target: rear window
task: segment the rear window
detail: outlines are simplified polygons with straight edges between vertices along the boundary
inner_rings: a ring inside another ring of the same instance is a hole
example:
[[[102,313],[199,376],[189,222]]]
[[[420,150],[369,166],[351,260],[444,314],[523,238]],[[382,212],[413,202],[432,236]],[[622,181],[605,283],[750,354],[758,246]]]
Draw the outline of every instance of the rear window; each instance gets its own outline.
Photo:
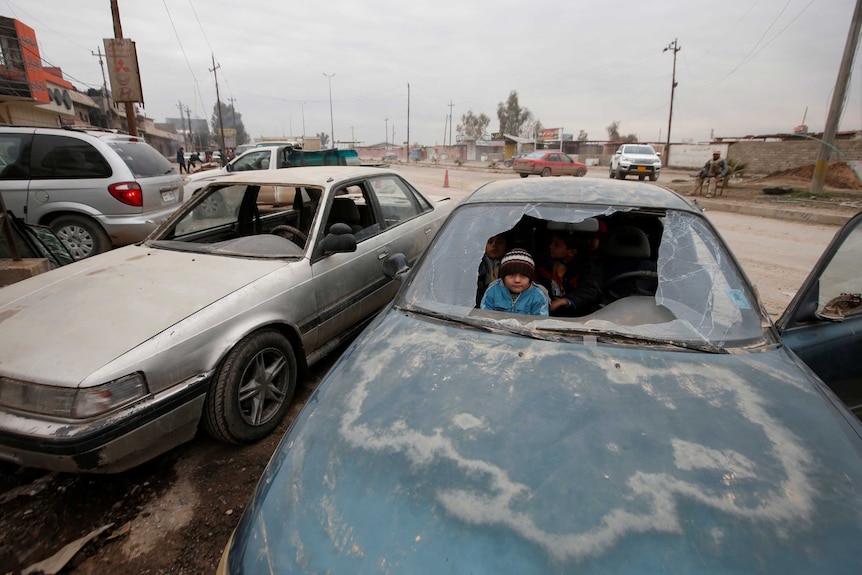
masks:
[[[143,141],[114,141],[105,142],[117,152],[136,178],[143,178],[167,175],[175,172],[173,165],[153,148]]]

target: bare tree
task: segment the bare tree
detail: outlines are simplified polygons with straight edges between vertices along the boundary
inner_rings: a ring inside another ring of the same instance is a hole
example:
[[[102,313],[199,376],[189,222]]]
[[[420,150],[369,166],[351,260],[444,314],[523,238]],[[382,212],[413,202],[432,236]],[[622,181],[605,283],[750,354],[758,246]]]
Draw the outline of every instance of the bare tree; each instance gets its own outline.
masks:
[[[316,135],[320,140],[320,144],[323,149],[327,148],[329,141],[329,135],[324,132],[321,132]]]
[[[483,113],[476,116],[470,109],[466,114],[462,115],[461,122],[457,126],[456,130],[458,134],[472,140],[477,140],[482,139],[491,120]]]
[[[578,136],[577,140],[580,142],[586,142],[588,139],[588,134],[585,130],[581,129]]]

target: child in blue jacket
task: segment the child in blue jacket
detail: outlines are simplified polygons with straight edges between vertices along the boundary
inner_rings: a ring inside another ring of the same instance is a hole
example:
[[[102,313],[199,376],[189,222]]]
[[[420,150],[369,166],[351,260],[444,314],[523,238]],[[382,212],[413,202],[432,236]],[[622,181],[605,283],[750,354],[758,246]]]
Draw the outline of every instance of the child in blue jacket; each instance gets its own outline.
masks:
[[[532,281],[534,270],[534,262],[529,253],[521,249],[515,249],[506,253],[502,260],[500,268],[500,277],[489,286],[482,299],[480,307],[485,310],[501,311],[533,315],[549,316],[549,298],[543,287],[535,285]]]

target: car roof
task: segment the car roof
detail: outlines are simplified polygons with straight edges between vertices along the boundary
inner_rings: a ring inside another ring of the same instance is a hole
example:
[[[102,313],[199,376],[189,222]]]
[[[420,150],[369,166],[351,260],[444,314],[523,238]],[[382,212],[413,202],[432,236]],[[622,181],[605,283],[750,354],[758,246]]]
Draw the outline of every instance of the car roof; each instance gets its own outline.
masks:
[[[243,182],[253,184],[292,185],[315,186],[325,187],[331,185],[335,180],[340,181],[368,177],[378,175],[396,175],[395,171],[371,167],[353,166],[314,166],[312,167],[297,167],[274,170],[259,170],[243,172],[216,178],[214,182]]]
[[[674,209],[695,212],[700,211],[677,193],[657,185],[635,182],[578,178],[509,179],[490,182],[479,188],[462,200],[460,204],[499,203],[554,203],[623,206],[646,208]]]

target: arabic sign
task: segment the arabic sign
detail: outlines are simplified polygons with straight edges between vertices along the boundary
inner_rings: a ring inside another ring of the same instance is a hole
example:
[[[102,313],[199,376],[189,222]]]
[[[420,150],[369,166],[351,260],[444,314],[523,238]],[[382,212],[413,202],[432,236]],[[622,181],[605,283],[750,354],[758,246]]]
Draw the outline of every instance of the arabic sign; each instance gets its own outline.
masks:
[[[104,42],[113,99],[116,102],[143,102],[142,90],[136,54],[135,43],[127,38],[104,39]]]
[[[544,129],[539,131],[537,139],[547,141],[561,140],[562,136],[562,128],[553,128],[549,129]]]
[[[46,81],[45,73],[42,67],[41,60],[35,33],[33,29],[15,20],[15,27],[19,42],[24,66],[24,73],[26,77],[26,82],[29,86],[30,96],[39,102],[49,103],[51,100]]]

